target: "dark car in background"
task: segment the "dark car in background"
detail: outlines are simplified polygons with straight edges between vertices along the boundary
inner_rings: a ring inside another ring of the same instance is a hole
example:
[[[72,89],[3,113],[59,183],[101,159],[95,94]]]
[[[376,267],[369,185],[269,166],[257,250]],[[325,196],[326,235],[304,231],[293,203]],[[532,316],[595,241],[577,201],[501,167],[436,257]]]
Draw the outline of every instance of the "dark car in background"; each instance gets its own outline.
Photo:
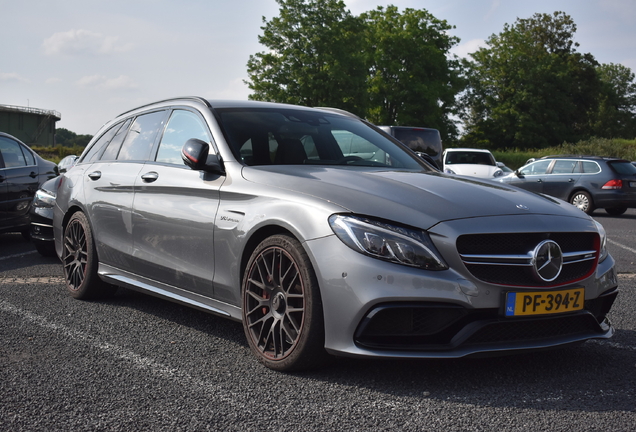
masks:
[[[52,162],[45,160],[38,155],[25,144],[16,138],[0,131],[0,232],[22,232],[24,236],[28,238],[30,223],[29,211],[34,196],[39,187],[47,180],[57,176],[57,166]]]
[[[514,172],[496,180],[519,187],[533,192],[546,194],[569,202],[588,214],[592,213],[596,208],[604,208],[607,213],[613,216],[622,215],[629,208],[636,208],[636,167],[629,161],[621,159],[591,156],[579,156],[564,155],[560,156],[548,156],[532,161]]]
[[[437,129],[421,127],[403,126],[378,126],[378,128],[389,134],[408,146],[412,150],[428,162],[433,162],[435,167],[442,170],[442,156],[443,148],[440,134]]]
[[[30,210],[30,239],[40,254],[44,256],[55,256],[55,251],[53,227],[53,210],[55,203],[56,193],[61,177],[58,176],[43,183],[36,192]]]

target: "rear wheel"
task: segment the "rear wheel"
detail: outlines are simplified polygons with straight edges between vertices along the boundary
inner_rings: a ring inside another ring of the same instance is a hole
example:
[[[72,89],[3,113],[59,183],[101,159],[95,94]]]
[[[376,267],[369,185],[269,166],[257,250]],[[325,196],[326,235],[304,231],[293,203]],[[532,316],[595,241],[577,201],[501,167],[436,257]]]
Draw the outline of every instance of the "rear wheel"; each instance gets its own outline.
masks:
[[[76,212],[69,220],[64,232],[62,261],[67,289],[72,297],[79,299],[90,299],[112,295],[117,288],[105,283],[99,277],[97,271],[98,267],[97,256],[90,226],[86,217],[82,212]]]
[[[243,325],[251,350],[262,363],[272,369],[284,371],[307,369],[321,366],[329,358],[324,348],[324,322],[320,295],[317,280],[308,256],[297,240],[285,235],[275,235],[264,240],[253,252],[247,266],[242,285],[243,307]]]
[[[591,196],[587,192],[581,191],[577,191],[571,196],[570,203],[574,205],[581,210],[588,214],[592,214],[594,210],[593,202]]]
[[[606,208],[605,210],[609,215],[614,216],[619,216],[625,213],[627,209],[626,207],[621,207],[615,208],[617,207],[613,208]]]

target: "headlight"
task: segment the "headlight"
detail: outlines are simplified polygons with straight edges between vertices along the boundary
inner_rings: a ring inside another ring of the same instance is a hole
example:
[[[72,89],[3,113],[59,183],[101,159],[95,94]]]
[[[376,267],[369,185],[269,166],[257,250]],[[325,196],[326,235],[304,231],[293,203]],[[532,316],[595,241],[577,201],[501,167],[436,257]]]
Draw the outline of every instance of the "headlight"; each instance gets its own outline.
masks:
[[[444,173],[451,174],[457,174],[454,171],[449,168],[445,168],[447,169],[444,169]]]
[[[500,177],[504,175],[503,171],[499,169],[495,171],[493,175],[494,178]]]
[[[50,208],[54,207],[55,203],[56,196],[54,193],[46,191],[40,188],[36,193],[34,197],[33,205],[36,207],[45,208]]]
[[[604,228],[599,222],[595,221],[594,221],[596,225],[598,232],[600,236],[600,251],[599,258],[598,262],[600,263],[604,261],[607,257],[608,255],[608,251],[606,247],[607,239],[606,232]]]
[[[363,254],[376,258],[404,265],[422,268],[428,270],[444,270],[448,267],[439,255],[427,234],[423,231],[414,230],[369,219],[360,217],[340,215],[332,215],[329,219],[330,226],[341,241],[354,250]]]

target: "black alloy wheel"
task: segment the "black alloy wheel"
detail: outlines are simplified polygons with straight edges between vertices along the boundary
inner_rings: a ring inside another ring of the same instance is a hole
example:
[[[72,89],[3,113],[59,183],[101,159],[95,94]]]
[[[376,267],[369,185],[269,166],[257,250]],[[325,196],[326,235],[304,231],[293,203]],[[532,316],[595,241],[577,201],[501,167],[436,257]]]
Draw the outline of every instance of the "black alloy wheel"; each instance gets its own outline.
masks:
[[[268,367],[277,370],[297,370],[321,366],[328,357],[324,348],[324,323],[318,285],[308,256],[298,241],[286,235],[277,235],[264,240],[253,253],[247,266],[243,282],[243,325],[250,347],[259,360]]]
[[[86,216],[81,212],[76,212],[70,219],[64,231],[62,260],[67,288],[72,297],[79,299],[90,299],[113,294],[117,287],[104,283],[97,274],[98,261],[91,230]]]

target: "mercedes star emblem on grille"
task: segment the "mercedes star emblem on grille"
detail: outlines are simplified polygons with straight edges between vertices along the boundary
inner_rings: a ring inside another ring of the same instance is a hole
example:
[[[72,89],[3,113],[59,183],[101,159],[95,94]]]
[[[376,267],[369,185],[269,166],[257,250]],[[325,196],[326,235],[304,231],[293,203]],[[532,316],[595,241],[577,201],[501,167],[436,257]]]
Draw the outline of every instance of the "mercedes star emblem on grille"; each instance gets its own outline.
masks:
[[[534,249],[532,263],[534,272],[536,277],[543,281],[548,282],[554,281],[559,275],[561,271],[563,262],[563,255],[560,246],[555,242],[551,240],[544,240]]]

